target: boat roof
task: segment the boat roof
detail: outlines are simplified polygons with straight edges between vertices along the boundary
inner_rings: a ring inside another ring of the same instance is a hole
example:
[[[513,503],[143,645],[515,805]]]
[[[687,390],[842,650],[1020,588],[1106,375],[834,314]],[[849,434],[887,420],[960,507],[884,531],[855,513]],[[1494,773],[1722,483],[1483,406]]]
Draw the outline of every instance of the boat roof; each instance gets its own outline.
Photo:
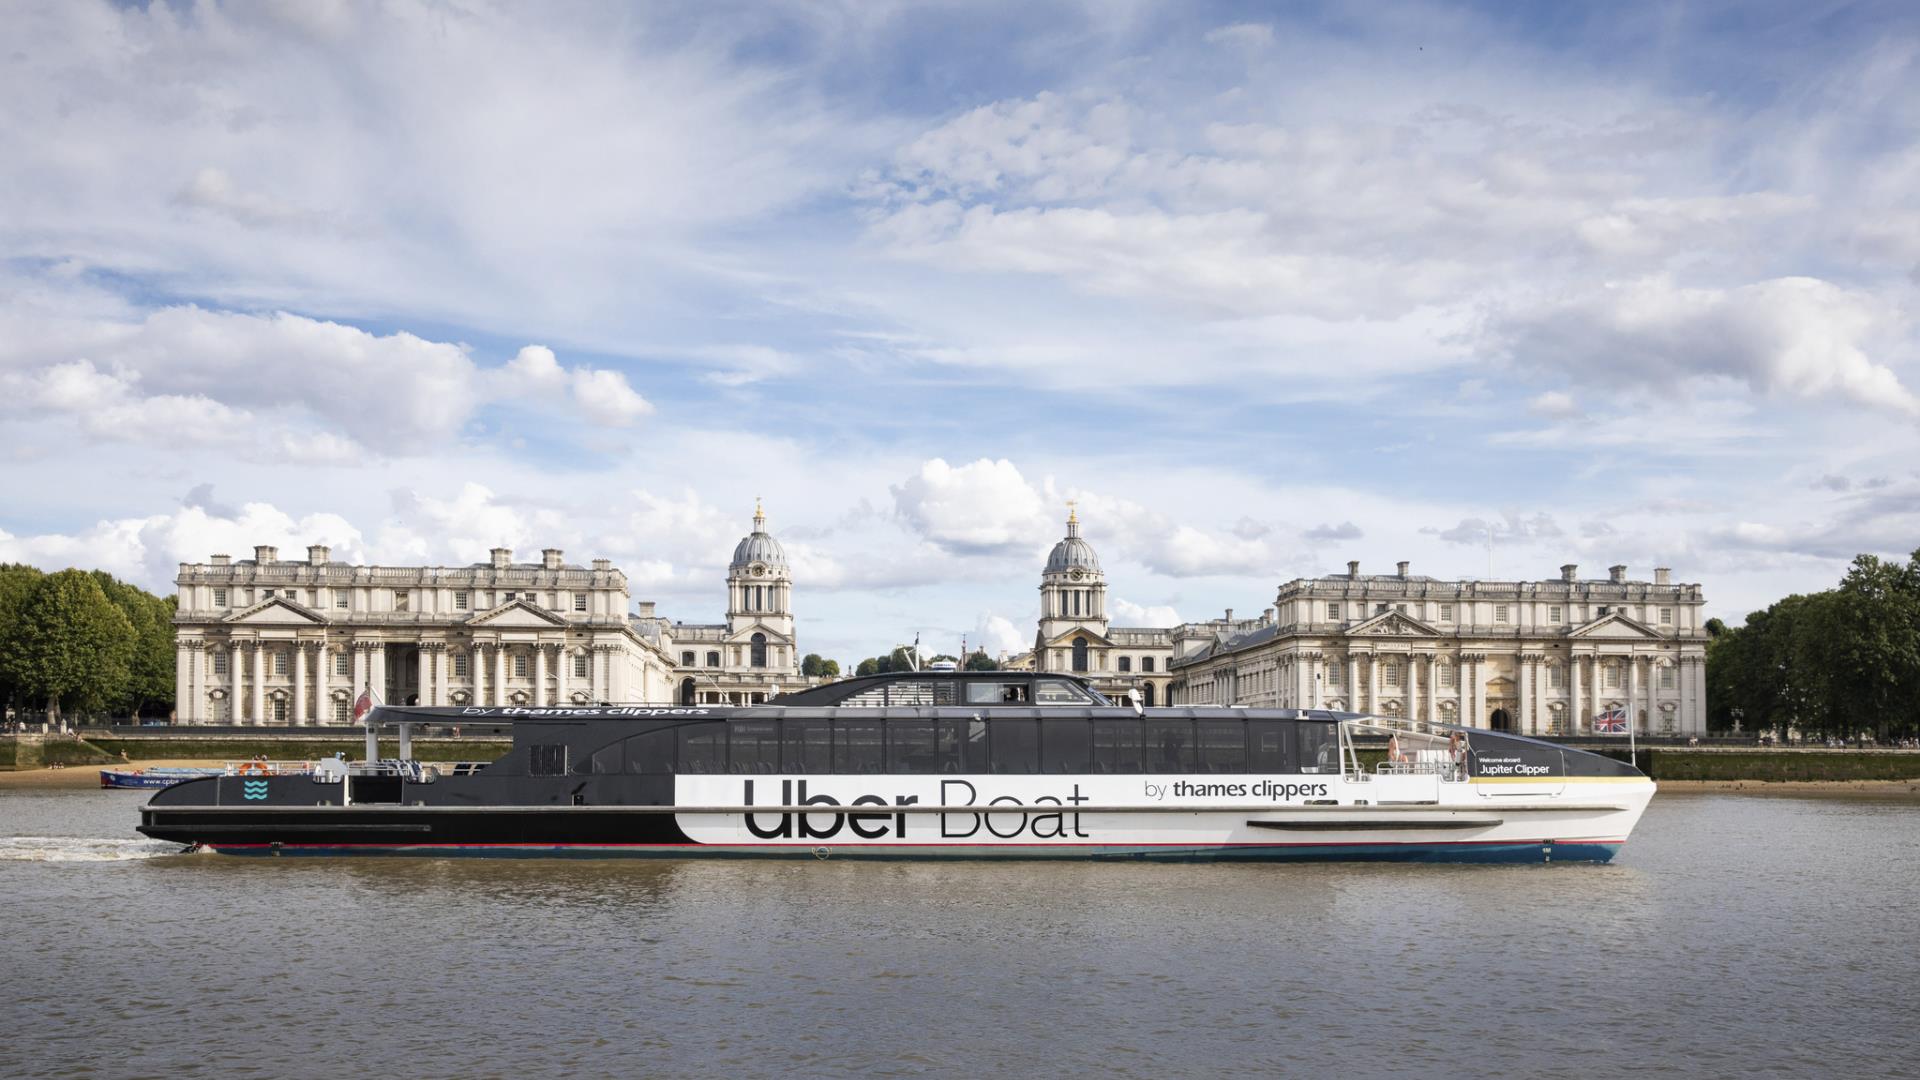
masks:
[[[1070,686],[1092,700],[1075,703],[1105,706],[1115,704],[1093,688],[1087,679],[1065,673],[1005,671],[922,670],[852,677],[780,695],[769,704],[788,706],[831,706],[845,704],[960,704],[965,696],[952,689],[960,685],[986,683],[1034,688],[1047,684]],[[998,708],[1003,704],[1031,707],[1035,698],[1031,695],[1020,702],[969,702]],[[928,700],[922,702],[909,699],[920,695],[897,692],[916,688],[926,686]],[[884,701],[872,700],[877,689]],[[932,687],[950,688],[944,694]]]

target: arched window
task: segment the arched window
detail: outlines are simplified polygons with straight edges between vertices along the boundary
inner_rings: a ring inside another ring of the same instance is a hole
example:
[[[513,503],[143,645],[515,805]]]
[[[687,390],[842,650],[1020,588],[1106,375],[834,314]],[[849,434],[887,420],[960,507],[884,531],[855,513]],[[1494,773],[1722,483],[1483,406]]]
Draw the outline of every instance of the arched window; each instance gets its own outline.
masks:
[[[689,677],[682,680],[680,686],[679,699],[680,705],[695,705],[695,682],[693,678]]]
[[[1089,670],[1089,660],[1088,656],[1089,648],[1087,639],[1083,637],[1076,637],[1072,647],[1072,670],[1076,672],[1085,672]]]
[[[1155,658],[1150,656],[1142,657],[1142,671],[1150,673],[1155,672]]]
[[[716,668],[721,666],[720,651],[708,651],[706,655],[706,666]]]
[[[751,641],[750,663],[752,667],[761,668],[767,666],[767,637],[762,633],[757,633],[752,636]]]
[[[1142,703],[1144,707],[1153,707],[1155,704],[1155,687],[1153,683],[1148,682],[1143,684],[1141,688],[1142,696]]]
[[[1118,658],[1117,663],[1117,670],[1122,673],[1131,671],[1131,658],[1124,655]]]

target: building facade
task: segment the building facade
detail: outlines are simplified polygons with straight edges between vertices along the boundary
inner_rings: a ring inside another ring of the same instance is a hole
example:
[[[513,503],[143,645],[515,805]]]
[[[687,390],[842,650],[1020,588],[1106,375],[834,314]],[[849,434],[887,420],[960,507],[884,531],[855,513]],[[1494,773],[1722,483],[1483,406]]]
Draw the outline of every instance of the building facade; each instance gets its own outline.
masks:
[[[383,703],[440,706],[702,701],[751,703],[799,684],[789,574],[784,553],[756,509],[754,532],[738,544],[728,574],[728,621],[711,626],[676,623],[656,615],[653,602],[632,603],[626,576],[603,558],[586,567],[565,562],[559,549],[546,549],[539,563],[516,563],[509,548],[493,548],[489,562],[459,567],[388,567],[334,563],[326,546],[309,546],[306,561],[280,560],[274,547],[258,546],[251,561],[215,554],[208,563],[179,565],[176,625],[176,722],[193,724],[319,724],[348,722],[354,700],[363,689]]]
[[[1168,667],[1173,656],[1172,632],[1164,628],[1112,627],[1107,616],[1106,583],[1096,552],[1081,535],[1076,511],[1070,506],[1065,535],[1051,550],[1042,572],[1040,614],[1033,652],[1008,663],[1008,667],[1071,673],[1088,679],[1096,689],[1110,698],[1124,699],[1130,690],[1138,690],[1145,705],[1165,704],[1172,675]]]
[[[1629,580],[1626,566],[1612,566],[1606,579],[1582,579],[1570,563],[1556,580],[1506,582],[1444,581],[1409,574],[1406,562],[1393,575],[1363,575],[1352,561],[1345,575],[1296,580],[1281,586],[1273,607],[1259,620],[1179,637],[1173,662],[1172,703],[1314,708],[1357,711],[1531,734],[1591,734],[1595,716],[1622,709],[1640,733],[1690,735],[1706,731],[1704,601],[1698,584],[1676,584],[1666,568],[1655,569],[1652,581]]]

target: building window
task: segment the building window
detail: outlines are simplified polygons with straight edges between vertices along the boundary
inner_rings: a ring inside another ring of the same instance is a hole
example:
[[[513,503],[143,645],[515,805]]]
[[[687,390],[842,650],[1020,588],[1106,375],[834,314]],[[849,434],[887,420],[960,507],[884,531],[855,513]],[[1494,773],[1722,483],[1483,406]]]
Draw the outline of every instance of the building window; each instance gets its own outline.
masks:
[[[464,590],[460,590],[453,593],[453,604],[455,610],[469,610],[470,600],[470,594]]]
[[[523,678],[527,676],[527,657],[523,654],[516,654],[513,658],[513,676]]]
[[[1494,621],[1497,623],[1504,623],[1509,621],[1509,610],[1508,605],[1501,604],[1494,606]]]
[[[1621,667],[1617,664],[1607,664],[1604,670],[1604,684],[1607,689],[1616,689],[1620,687]]]
[[[1131,658],[1123,655],[1117,658],[1117,671],[1124,673],[1131,672]]]
[[[1670,607],[1663,607],[1659,609],[1659,622],[1663,625],[1672,625],[1673,621],[1673,609]]]
[[[1088,640],[1083,637],[1076,637],[1072,646],[1072,670],[1076,672],[1085,672],[1089,670],[1089,647]]]
[[[212,654],[212,670],[215,675],[226,675],[229,671],[229,651],[220,651]]]
[[[273,655],[273,671],[274,675],[285,676],[288,672],[288,654],[284,651],[276,651]]]
[[[588,609],[587,604],[587,594],[583,593],[575,593],[573,596],[573,611],[585,613]]]
[[[334,590],[334,607],[337,609],[345,609],[349,607],[349,598],[348,593],[344,590]]]
[[[1565,682],[1565,669],[1563,665],[1555,663],[1548,666],[1548,672],[1549,688],[1554,689],[1563,689]]]
[[[1141,668],[1143,672],[1151,673],[1156,670],[1154,657],[1148,656],[1141,659]]]
[[[398,612],[408,612],[410,608],[410,593],[403,590],[395,590],[393,596],[393,611]]]
[[[1385,603],[1376,603],[1374,610],[1375,615],[1387,613],[1388,609],[1388,605]]]
[[[1401,673],[1401,667],[1398,661],[1389,660],[1384,665],[1384,678],[1386,687],[1395,688],[1400,687]]]
[[[1326,674],[1329,685],[1338,687],[1343,681],[1344,664],[1336,660],[1328,662]]]
[[[1404,603],[1395,604],[1395,608],[1398,613],[1402,615],[1406,615],[1408,611],[1408,605]]]
[[[1550,605],[1548,608],[1548,622],[1552,624],[1557,624],[1563,622],[1563,607],[1556,605]]]
[[[306,602],[309,607],[318,607],[318,591],[310,588],[307,592],[307,598]]]
[[[588,677],[588,656],[583,652],[576,654],[573,658],[573,673],[575,677],[584,678]]]
[[[351,674],[350,662],[350,658],[346,653],[340,652],[334,658],[335,674],[344,676]]]
[[[1659,670],[1659,688],[1663,690],[1674,690],[1676,685],[1675,668],[1671,666],[1662,666]]]
[[[694,651],[690,650],[683,650],[681,654],[681,665],[689,667],[694,666],[696,659],[696,655]]]
[[[271,589],[265,589],[262,595],[262,599],[269,599],[273,598],[275,594],[275,590]]]
[[[750,666],[757,668],[763,668],[767,666],[767,637],[762,633],[755,633],[750,640],[751,644],[750,653]]]
[[[1457,668],[1449,663],[1439,667],[1440,686],[1450,688],[1457,686]]]
[[[335,723],[346,723],[349,719],[349,706],[347,701],[337,699],[333,704],[333,719]]]
[[[1339,621],[1342,617],[1342,607],[1340,603],[1327,603],[1327,618],[1331,621]]]
[[[271,709],[272,719],[277,722],[285,722],[288,718],[288,701],[283,698],[275,698],[271,703]]]
[[[470,657],[468,653],[462,652],[454,654],[452,673],[458,677],[467,677],[470,673]]]
[[[1454,618],[1454,605],[1450,604],[1440,604],[1438,608],[1439,614],[1439,620],[1443,622],[1452,622]]]
[[[721,666],[721,656],[719,651],[708,651],[706,655],[706,667],[717,668]]]
[[[228,591],[223,588],[218,588],[213,590],[213,606],[223,608],[228,605]]]

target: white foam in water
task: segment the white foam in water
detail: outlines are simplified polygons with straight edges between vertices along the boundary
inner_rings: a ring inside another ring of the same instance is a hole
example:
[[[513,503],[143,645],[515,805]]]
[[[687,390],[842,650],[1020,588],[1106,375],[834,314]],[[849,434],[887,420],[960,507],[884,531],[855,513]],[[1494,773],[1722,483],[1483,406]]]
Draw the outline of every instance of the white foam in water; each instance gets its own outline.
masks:
[[[181,852],[181,844],[143,839],[15,836],[0,838],[0,861],[67,862],[111,862],[147,859]]]

